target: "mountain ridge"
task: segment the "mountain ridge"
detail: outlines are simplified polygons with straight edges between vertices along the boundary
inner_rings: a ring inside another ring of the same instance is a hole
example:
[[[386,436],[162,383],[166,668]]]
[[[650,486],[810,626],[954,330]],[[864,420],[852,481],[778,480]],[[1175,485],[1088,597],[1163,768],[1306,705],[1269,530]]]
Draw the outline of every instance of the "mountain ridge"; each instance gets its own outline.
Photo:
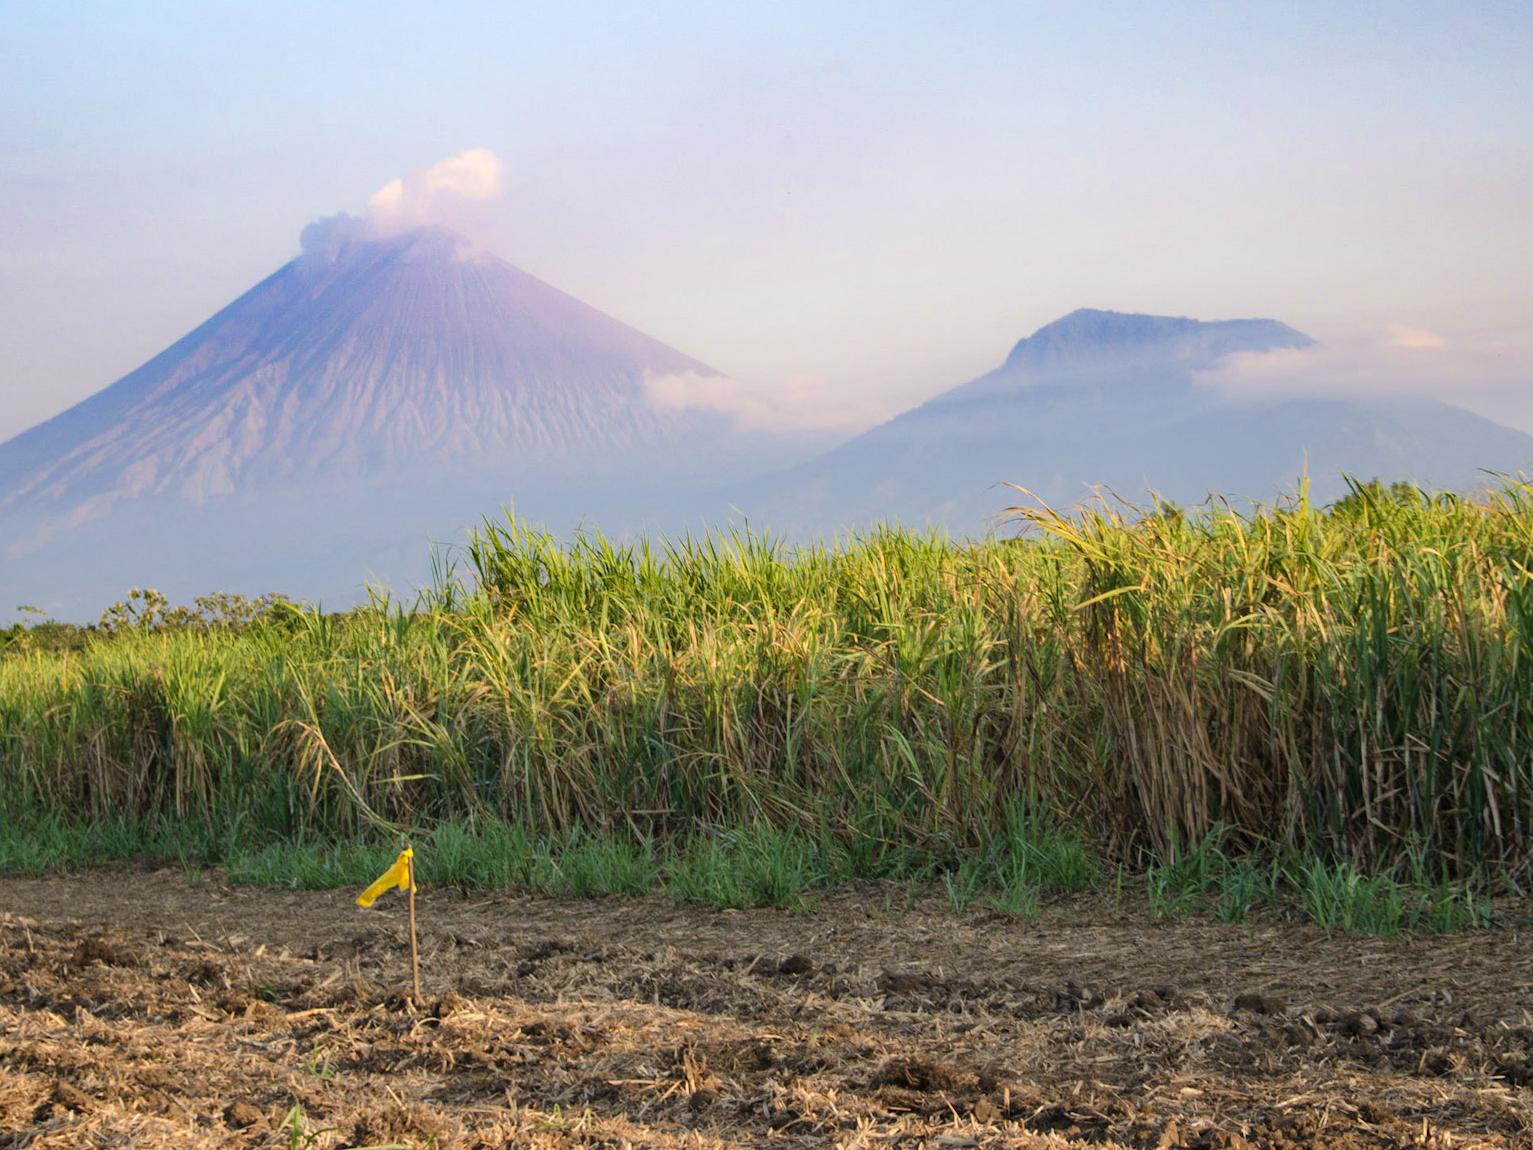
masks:
[[[1154,492],[1183,504],[1197,504],[1221,494],[1252,501],[1275,499],[1307,474],[1315,498],[1323,502],[1346,493],[1343,474],[1418,481],[1427,486],[1464,489],[1485,479],[1482,469],[1511,473],[1533,462],[1533,437],[1434,400],[1345,397],[1230,398],[1199,381],[1199,374],[1236,354],[1315,347],[1312,338],[1273,319],[1208,321],[1081,308],[1019,340],[997,368],[946,390],[817,458],[749,483],[733,500],[757,521],[775,523],[793,537],[816,537],[887,521],[942,528],[959,535],[983,534],[1009,500],[1004,484],[1017,484],[1060,506],[1071,506],[1106,488],[1129,500]]]

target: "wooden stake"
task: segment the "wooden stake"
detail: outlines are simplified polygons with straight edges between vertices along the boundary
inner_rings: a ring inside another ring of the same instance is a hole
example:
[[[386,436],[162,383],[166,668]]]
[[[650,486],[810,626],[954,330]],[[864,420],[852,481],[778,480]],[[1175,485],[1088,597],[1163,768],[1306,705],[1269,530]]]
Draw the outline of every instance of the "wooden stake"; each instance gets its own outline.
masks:
[[[408,884],[408,911],[414,999],[417,1005],[421,1004],[422,997],[416,926],[415,903],[416,886],[414,878],[413,853],[406,860]]]

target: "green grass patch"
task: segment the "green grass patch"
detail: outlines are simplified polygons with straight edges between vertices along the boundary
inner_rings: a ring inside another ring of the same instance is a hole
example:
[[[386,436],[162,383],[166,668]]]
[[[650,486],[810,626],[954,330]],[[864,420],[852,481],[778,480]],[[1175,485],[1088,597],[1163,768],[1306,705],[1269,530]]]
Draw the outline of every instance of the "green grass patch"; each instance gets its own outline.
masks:
[[[1226,853],[1221,832],[1153,859],[1137,879],[1118,871],[1111,882],[1085,844],[1068,832],[1031,819],[1013,818],[982,850],[907,860],[907,877],[881,880],[888,892],[902,886],[908,900],[923,888],[939,892],[954,915],[986,910],[1033,921],[1051,900],[1073,896],[1107,899],[1132,907],[1137,899],[1153,919],[1208,916],[1236,924],[1251,918],[1311,921],[1329,933],[1385,935],[1488,929],[1495,921],[1492,899],[1484,888],[1416,872],[1402,879],[1305,856],[1274,863],[1255,853]],[[660,841],[582,830],[563,836],[537,836],[522,826],[489,820],[441,823],[412,837],[420,884],[468,891],[519,890],[550,897],[590,898],[664,893],[678,901],[724,908],[809,909],[816,893],[859,878],[850,860],[805,835],[761,825]],[[65,870],[116,864],[174,865],[193,873],[218,865],[233,883],[299,890],[363,889],[391,864],[405,839],[273,842],[256,847],[191,824],[128,820],[85,823],[46,819],[0,824],[0,874],[40,875]]]
[[[803,910],[808,904],[809,891],[832,881],[834,869],[820,846],[799,835],[762,826],[738,830],[695,835],[667,868],[667,891],[679,901],[698,902],[722,908],[774,907]]]
[[[156,865],[178,865],[189,870],[218,863],[225,853],[224,836],[205,827],[158,818],[72,821],[51,814],[40,817],[0,820],[0,874],[40,875],[59,870],[129,862]]]

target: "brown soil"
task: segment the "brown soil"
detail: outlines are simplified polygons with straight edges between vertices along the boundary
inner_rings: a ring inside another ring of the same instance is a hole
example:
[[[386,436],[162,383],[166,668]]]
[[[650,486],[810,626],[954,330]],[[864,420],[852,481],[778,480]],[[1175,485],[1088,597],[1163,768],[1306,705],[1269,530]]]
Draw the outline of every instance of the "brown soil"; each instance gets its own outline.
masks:
[[[717,912],[651,900],[573,902],[421,892],[424,1002],[410,1001],[408,947],[398,895],[363,913],[346,892],[290,895],[193,883],[177,872],[4,881],[0,918],[0,1147],[845,1146],[1441,1147],[1533,1145],[1533,941],[1511,930],[1448,939],[1338,940],[1295,926],[1157,925],[1101,907],[1050,908],[1041,923],[952,915],[940,904],[888,908],[883,891],[842,891],[809,914]],[[297,1103],[300,1131],[280,1127]]]

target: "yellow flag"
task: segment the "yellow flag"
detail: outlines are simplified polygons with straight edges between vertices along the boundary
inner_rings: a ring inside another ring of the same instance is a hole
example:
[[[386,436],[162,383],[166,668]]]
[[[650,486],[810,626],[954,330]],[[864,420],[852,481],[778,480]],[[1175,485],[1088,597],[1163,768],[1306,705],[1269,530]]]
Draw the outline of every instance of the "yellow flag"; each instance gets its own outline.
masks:
[[[412,848],[406,847],[387,871],[366,889],[356,900],[358,905],[365,908],[371,906],[378,896],[397,886],[401,890],[409,890],[411,886],[411,861],[413,854]]]

